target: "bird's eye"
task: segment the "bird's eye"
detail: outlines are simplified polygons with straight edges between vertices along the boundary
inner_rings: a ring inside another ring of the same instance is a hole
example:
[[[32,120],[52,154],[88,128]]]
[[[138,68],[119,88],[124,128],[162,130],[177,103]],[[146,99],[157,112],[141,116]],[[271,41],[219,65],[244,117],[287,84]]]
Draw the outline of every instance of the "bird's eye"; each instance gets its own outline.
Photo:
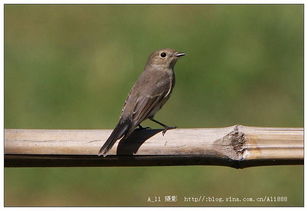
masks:
[[[163,52],[159,55],[162,57],[166,57],[166,53],[164,52]]]

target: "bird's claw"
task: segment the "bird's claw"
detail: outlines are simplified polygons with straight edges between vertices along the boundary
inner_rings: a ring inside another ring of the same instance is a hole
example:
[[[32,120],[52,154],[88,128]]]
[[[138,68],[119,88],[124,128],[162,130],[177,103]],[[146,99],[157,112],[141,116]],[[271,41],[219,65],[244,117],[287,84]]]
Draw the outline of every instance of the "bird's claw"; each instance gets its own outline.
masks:
[[[167,131],[171,129],[175,129],[178,127],[174,126],[170,126],[172,127],[167,126],[167,128],[166,126],[162,132],[163,137]]]
[[[149,127],[142,127],[140,124],[137,129],[136,127],[136,130],[143,130],[152,129]]]

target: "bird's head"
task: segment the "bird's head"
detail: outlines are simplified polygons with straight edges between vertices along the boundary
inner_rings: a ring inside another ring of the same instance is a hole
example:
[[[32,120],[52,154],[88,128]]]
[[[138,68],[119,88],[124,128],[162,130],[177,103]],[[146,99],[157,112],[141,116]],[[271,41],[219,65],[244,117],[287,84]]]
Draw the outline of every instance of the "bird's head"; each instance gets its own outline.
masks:
[[[147,62],[146,67],[151,66],[157,68],[169,68],[173,69],[174,66],[179,57],[186,55],[184,54],[186,53],[176,51],[176,50],[168,48],[164,48],[166,49],[161,49],[153,52],[149,57]]]

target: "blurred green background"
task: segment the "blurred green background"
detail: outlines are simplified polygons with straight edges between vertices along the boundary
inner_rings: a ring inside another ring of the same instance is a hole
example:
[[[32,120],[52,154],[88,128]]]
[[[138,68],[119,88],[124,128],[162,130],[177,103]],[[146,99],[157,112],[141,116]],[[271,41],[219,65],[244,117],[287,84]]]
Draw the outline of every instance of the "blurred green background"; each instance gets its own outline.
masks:
[[[5,5],[5,128],[84,129],[113,128],[118,119],[121,108],[130,88],[142,70],[149,54],[155,50],[168,47],[188,53],[178,63],[175,69],[177,82],[172,97],[156,117],[163,122],[183,128],[194,127],[222,127],[238,124],[251,126],[294,127],[303,127],[303,5]],[[226,167],[192,166],[170,167],[119,167],[97,168],[5,168],[5,205],[12,206],[151,206],[303,206],[303,166],[281,166],[255,167],[239,170]],[[183,197],[196,197],[200,195],[219,197],[246,197],[287,196],[287,202],[246,203],[188,203],[183,201]],[[177,203],[164,203],[165,195],[177,195]],[[147,198],[161,197],[161,203],[148,203]],[[147,121],[144,125],[156,128],[158,126]]]

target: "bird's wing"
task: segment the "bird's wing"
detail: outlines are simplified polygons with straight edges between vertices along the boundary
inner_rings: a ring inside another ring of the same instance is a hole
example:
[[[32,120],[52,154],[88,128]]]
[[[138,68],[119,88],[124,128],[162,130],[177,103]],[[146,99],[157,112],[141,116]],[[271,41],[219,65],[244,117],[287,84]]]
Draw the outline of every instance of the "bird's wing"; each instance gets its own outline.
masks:
[[[133,115],[133,120],[137,120],[135,121],[139,123],[138,124],[152,115],[154,115],[160,108],[164,103],[164,99],[169,92],[170,94],[170,90],[172,87],[171,80],[168,78],[163,78],[168,80],[153,80],[153,77],[152,79],[148,84],[147,82],[146,88],[142,91],[137,99],[136,104],[134,108]],[[167,75],[160,75],[156,77],[170,77]]]
[[[127,100],[127,106],[131,104],[131,117],[133,122],[137,125],[152,115],[153,115],[158,111],[165,101],[164,98],[170,93],[170,89],[172,89],[172,80],[168,74],[156,71],[151,74],[146,74],[139,79],[135,85],[130,95],[131,96]]]
[[[134,122],[135,122],[138,124],[149,117],[156,111],[161,107],[162,99],[164,95],[164,93],[160,94],[162,95],[153,96],[155,97],[149,96],[142,96],[142,97],[137,103],[135,109],[134,109],[132,118]]]

